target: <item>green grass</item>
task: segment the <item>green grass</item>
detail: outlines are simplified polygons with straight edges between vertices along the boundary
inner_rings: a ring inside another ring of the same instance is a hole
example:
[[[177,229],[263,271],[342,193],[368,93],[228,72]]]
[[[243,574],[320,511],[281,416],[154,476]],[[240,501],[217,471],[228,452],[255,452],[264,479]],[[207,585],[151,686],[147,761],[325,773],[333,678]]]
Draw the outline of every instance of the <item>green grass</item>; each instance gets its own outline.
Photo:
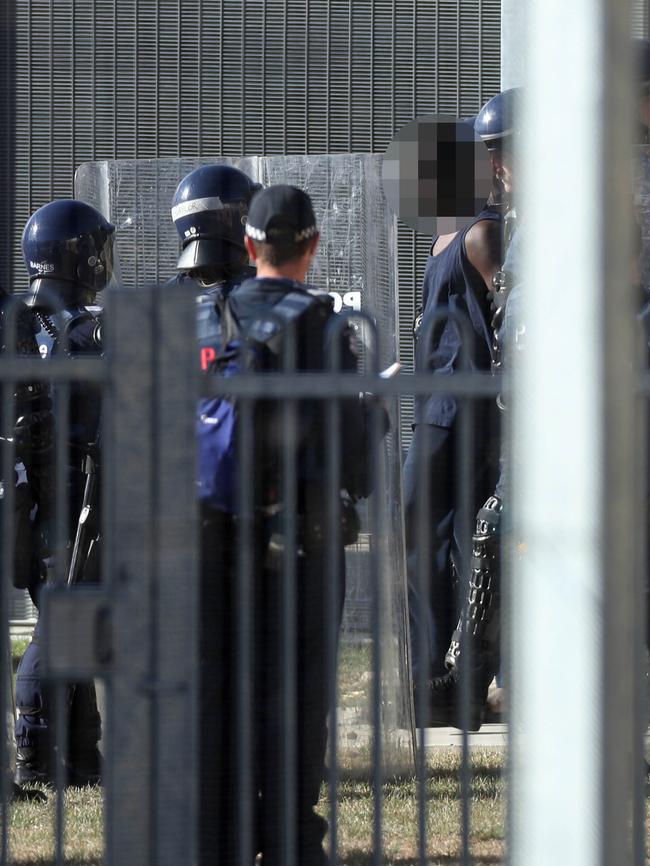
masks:
[[[425,811],[427,831],[427,866],[455,866],[460,863],[460,788],[458,778],[460,759],[458,750],[441,750],[432,753],[425,789]],[[472,755],[474,773],[472,807],[472,846],[476,866],[493,866],[501,861],[504,849],[504,790],[501,775],[503,752],[496,750],[475,750]],[[385,783],[382,794],[383,844],[385,862],[399,866],[415,866],[418,862],[418,784],[413,778]],[[365,781],[344,781],[339,787],[337,800],[338,820],[338,861],[345,866],[371,866],[373,849],[373,820],[375,801],[371,785]],[[44,866],[53,862],[56,795],[50,792],[47,804],[17,803],[11,807],[10,839],[12,862],[16,866]],[[66,863],[76,866],[99,866],[102,862],[102,793],[100,789],[66,791]],[[318,810],[327,817],[329,813],[328,791],[325,785]]]
[[[30,638],[14,638],[11,642],[12,665],[14,674],[20,660],[30,642]]]
[[[46,803],[20,802],[12,805],[10,815],[9,840],[12,866],[43,866],[54,863],[54,854],[56,795],[48,789],[40,788],[47,793],[48,799]],[[65,861],[68,866],[101,866],[103,859],[103,793],[100,788],[70,789],[64,794],[66,818],[65,837]]]
[[[373,827],[375,800],[367,771],[357,780],[351,771],[359,764],[366,768],[372,765],[371,745],[350,743],[339,752],[340,769],[345,779],[339,784],[337,800],[338,828],[338,859],[342,866],[371,866],[374,848]],[[424,799],[427,834],[427,866],[455,866],[461,862],[460,837],[460,788],[459,779],[460,755],[457,749],[441,749],[430,753]],[[500,750],[473,750],[472,847],[476,866],[493,866],[502,860],[504,849],[504,788],[501,776],[504,753]],[[414,777],[385,783],[382,793],[382,845],[386,862],[398,866],[416,866],[419,857],[418,816],[419,788]],[[102,793],[99,788],[65,792],[66,827],[65,862],[76,866],[98,866],[102,863],[103,833]],[[16,866],[42,866],[53,863],[56,795],[49,791],[47,804],[17,803],[11,806],[10,839],[12,862]],[[371,644],[344,644],[339,649],[339,707],[351,709],[367,706],[371,663]],[[326,818],[330,815],[329,793],[324,785],[319,810]],[[29,641],[13,641],[13,656],[15,665]]]
[[[429,762],[424,791],[427,866],[454,866],[461,863],[460,830],[460,753],[456,748],[433,752]],[[476,866],[500,863],[504,852],[504,789],[501,773],[504,756],[501,750],[475,750],[472,754],[473,769],[472,804],[472,848]],[[418,813],[419,785],[414,778],[385,783],[382,793],[382,845],[386,862],[406,866],[418,863],[419,851]],[[373,822],[375,802],[371,785],[365,781],[345,781],[340,785],[337,800],[339,861],[346,866],[370,866],[374,849]],[[318,808],[327,817],[329,807],[326,788]]]
[[[368,700],[372,661],[372,648],[370,643],[342,643],[339,648],[337,670],[339,699],[338,706],[343,708],[366,704]]]

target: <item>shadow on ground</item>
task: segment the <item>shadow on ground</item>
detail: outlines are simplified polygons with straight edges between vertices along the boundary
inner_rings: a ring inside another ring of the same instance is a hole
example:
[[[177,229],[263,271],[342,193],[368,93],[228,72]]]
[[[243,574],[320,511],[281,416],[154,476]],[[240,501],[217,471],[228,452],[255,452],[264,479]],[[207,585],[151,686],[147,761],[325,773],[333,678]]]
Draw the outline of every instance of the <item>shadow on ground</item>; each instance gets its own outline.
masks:
[[[435,855],[428,858],[423,865],[418,858],[407,857],[403,858],[391,858],[386,861],[387,866],[462,866],[462,857],[458,855]],[[344,856],[340,857],[338,862],[343,866],[373,866],[375,860],[372,853],[352,850]],[[472,859],[473,866],[494,866],[502,863],[502,857],[495,855],[480,856]]]

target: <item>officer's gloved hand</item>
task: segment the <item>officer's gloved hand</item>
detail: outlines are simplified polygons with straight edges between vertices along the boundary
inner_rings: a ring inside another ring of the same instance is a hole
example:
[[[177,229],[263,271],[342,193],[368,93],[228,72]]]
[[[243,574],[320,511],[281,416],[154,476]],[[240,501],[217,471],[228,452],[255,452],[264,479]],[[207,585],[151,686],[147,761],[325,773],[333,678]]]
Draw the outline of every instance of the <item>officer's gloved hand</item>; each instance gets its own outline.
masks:
[[[49,453],[52,447],[54,438],[54,418],[50,409],[42,409],[23,414],[17,420],[14,426],[13,435],[17,453],[23,456],[39,457]]]

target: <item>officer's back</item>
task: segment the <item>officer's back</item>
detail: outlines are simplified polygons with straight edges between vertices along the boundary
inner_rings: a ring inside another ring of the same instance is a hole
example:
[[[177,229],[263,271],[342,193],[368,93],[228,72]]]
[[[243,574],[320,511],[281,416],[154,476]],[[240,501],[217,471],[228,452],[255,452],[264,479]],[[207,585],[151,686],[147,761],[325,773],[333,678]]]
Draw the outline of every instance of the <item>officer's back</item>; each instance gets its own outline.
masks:
[[[327,824],[315,811],[324,774],[328,684],[328,627],[325,585],[331,575],[326,565],[334,552],[340,563],[338,595],[341,607],[344,595],[343,544],[340,536],[333,552],[322,531],[323,496],[322,471],[325,462],[323,400],[300,398],[296,400],[299,442],[296,472],[298,483],[298,521],[292,566],[287,568],[289,551],[279,558],[270,540],[274,528],[282,539],[287,530],[283,520],[270,526],[273,516],[258,519],[254,540],[251,609],[255,624],[253,657],[255,705],[254,716],[256,767],[255,790],[260,793],[255,802],[259,835],[254,847],[262,851],[265,865],[278,866],[283,862],[282,803],[283,755],[277,747],[287,723],[279,700],[286,688],[290,670],[283,668],[281,648],[291,639],[295,659],[296,745],[295,811],[289,817],[296,834],[296,863],[324,864],[328,861],[321,845]],[[324,371],[327,367],[327,340],[334,311],[330,296],[307,286],[304,281],[318,244],[318,232],[311,202],[305,192],[290,186],[278,185],[259,192],[252,200],[246,227],[246,248],[257,269],[257,277],[243,282],[231,292],[226,305],[240,331],[250,335],[253,346],[274,341],[272,368],[289,372],[285,350],[292,331],[295,338],[295,370],[300,371]],[[295,622],[291,628],[286,618],[282,587],[290,588],[296,604]],[[343,367],[354,370],[355,362],[348,335],[342,335],[341,352]],[[262,437],[268,439],[270,431],[280,431],[272,446],[280,453],[285,449],[282,426],[263,424]],[[282,414],[284,400],[262,400]],[[259,372],[260,396],[264,395],[263,371]],[[289,501],[278,503],[286,518]],[[226,848],[229,829],[223,828]],[[260,468],[255,462],[256,484]],[[231,814],[230,826],[237,826]]]

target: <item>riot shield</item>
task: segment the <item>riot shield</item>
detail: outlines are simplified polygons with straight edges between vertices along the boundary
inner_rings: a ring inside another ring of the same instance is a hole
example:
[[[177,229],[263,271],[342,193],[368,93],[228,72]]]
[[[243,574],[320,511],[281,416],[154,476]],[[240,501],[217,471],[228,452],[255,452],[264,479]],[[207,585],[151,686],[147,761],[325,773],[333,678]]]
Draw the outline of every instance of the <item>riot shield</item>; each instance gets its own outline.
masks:
[[[378,364],[382,369],[398,359],[396,256],[396,225],[385,202],[381,185],[380,157],[369,155],[331,156],[288,156],[203,159],[121,160],[83,163],[76,172],[75,195],[99,208],[116,227],[116,247],[123,284],[135,288],[144,283],[164,283],[175,274],[180,242],[170,214],[172,197],[179,180],[199,165],[216,162],[234,165],[262,184],[290,183],[305,189],[312,198],[321,234],[319,251],[309,279],[313,284],[332,293],[336,309],[351,312],[359,309],[376,323]],[[373,731],[379,720],[383,769],[386,774],[409,772],[414,768],[414,734],[408,654],[408,633],[403,522],[401,502],[401,458],[398,399],[389,404],[391,428],[382,445],[376,498],[363,505],[362,530],[357,543],[346,548],[346,595],[339,649],[336,725],[338,765],[343,773],[363,774],[371,770],[373,759]],[[375,335],[365,319],[357,325],[362,344],[366,343],[365,363],[371,363]],[[379,669],[381,689],[373,689],[373,680]]]

